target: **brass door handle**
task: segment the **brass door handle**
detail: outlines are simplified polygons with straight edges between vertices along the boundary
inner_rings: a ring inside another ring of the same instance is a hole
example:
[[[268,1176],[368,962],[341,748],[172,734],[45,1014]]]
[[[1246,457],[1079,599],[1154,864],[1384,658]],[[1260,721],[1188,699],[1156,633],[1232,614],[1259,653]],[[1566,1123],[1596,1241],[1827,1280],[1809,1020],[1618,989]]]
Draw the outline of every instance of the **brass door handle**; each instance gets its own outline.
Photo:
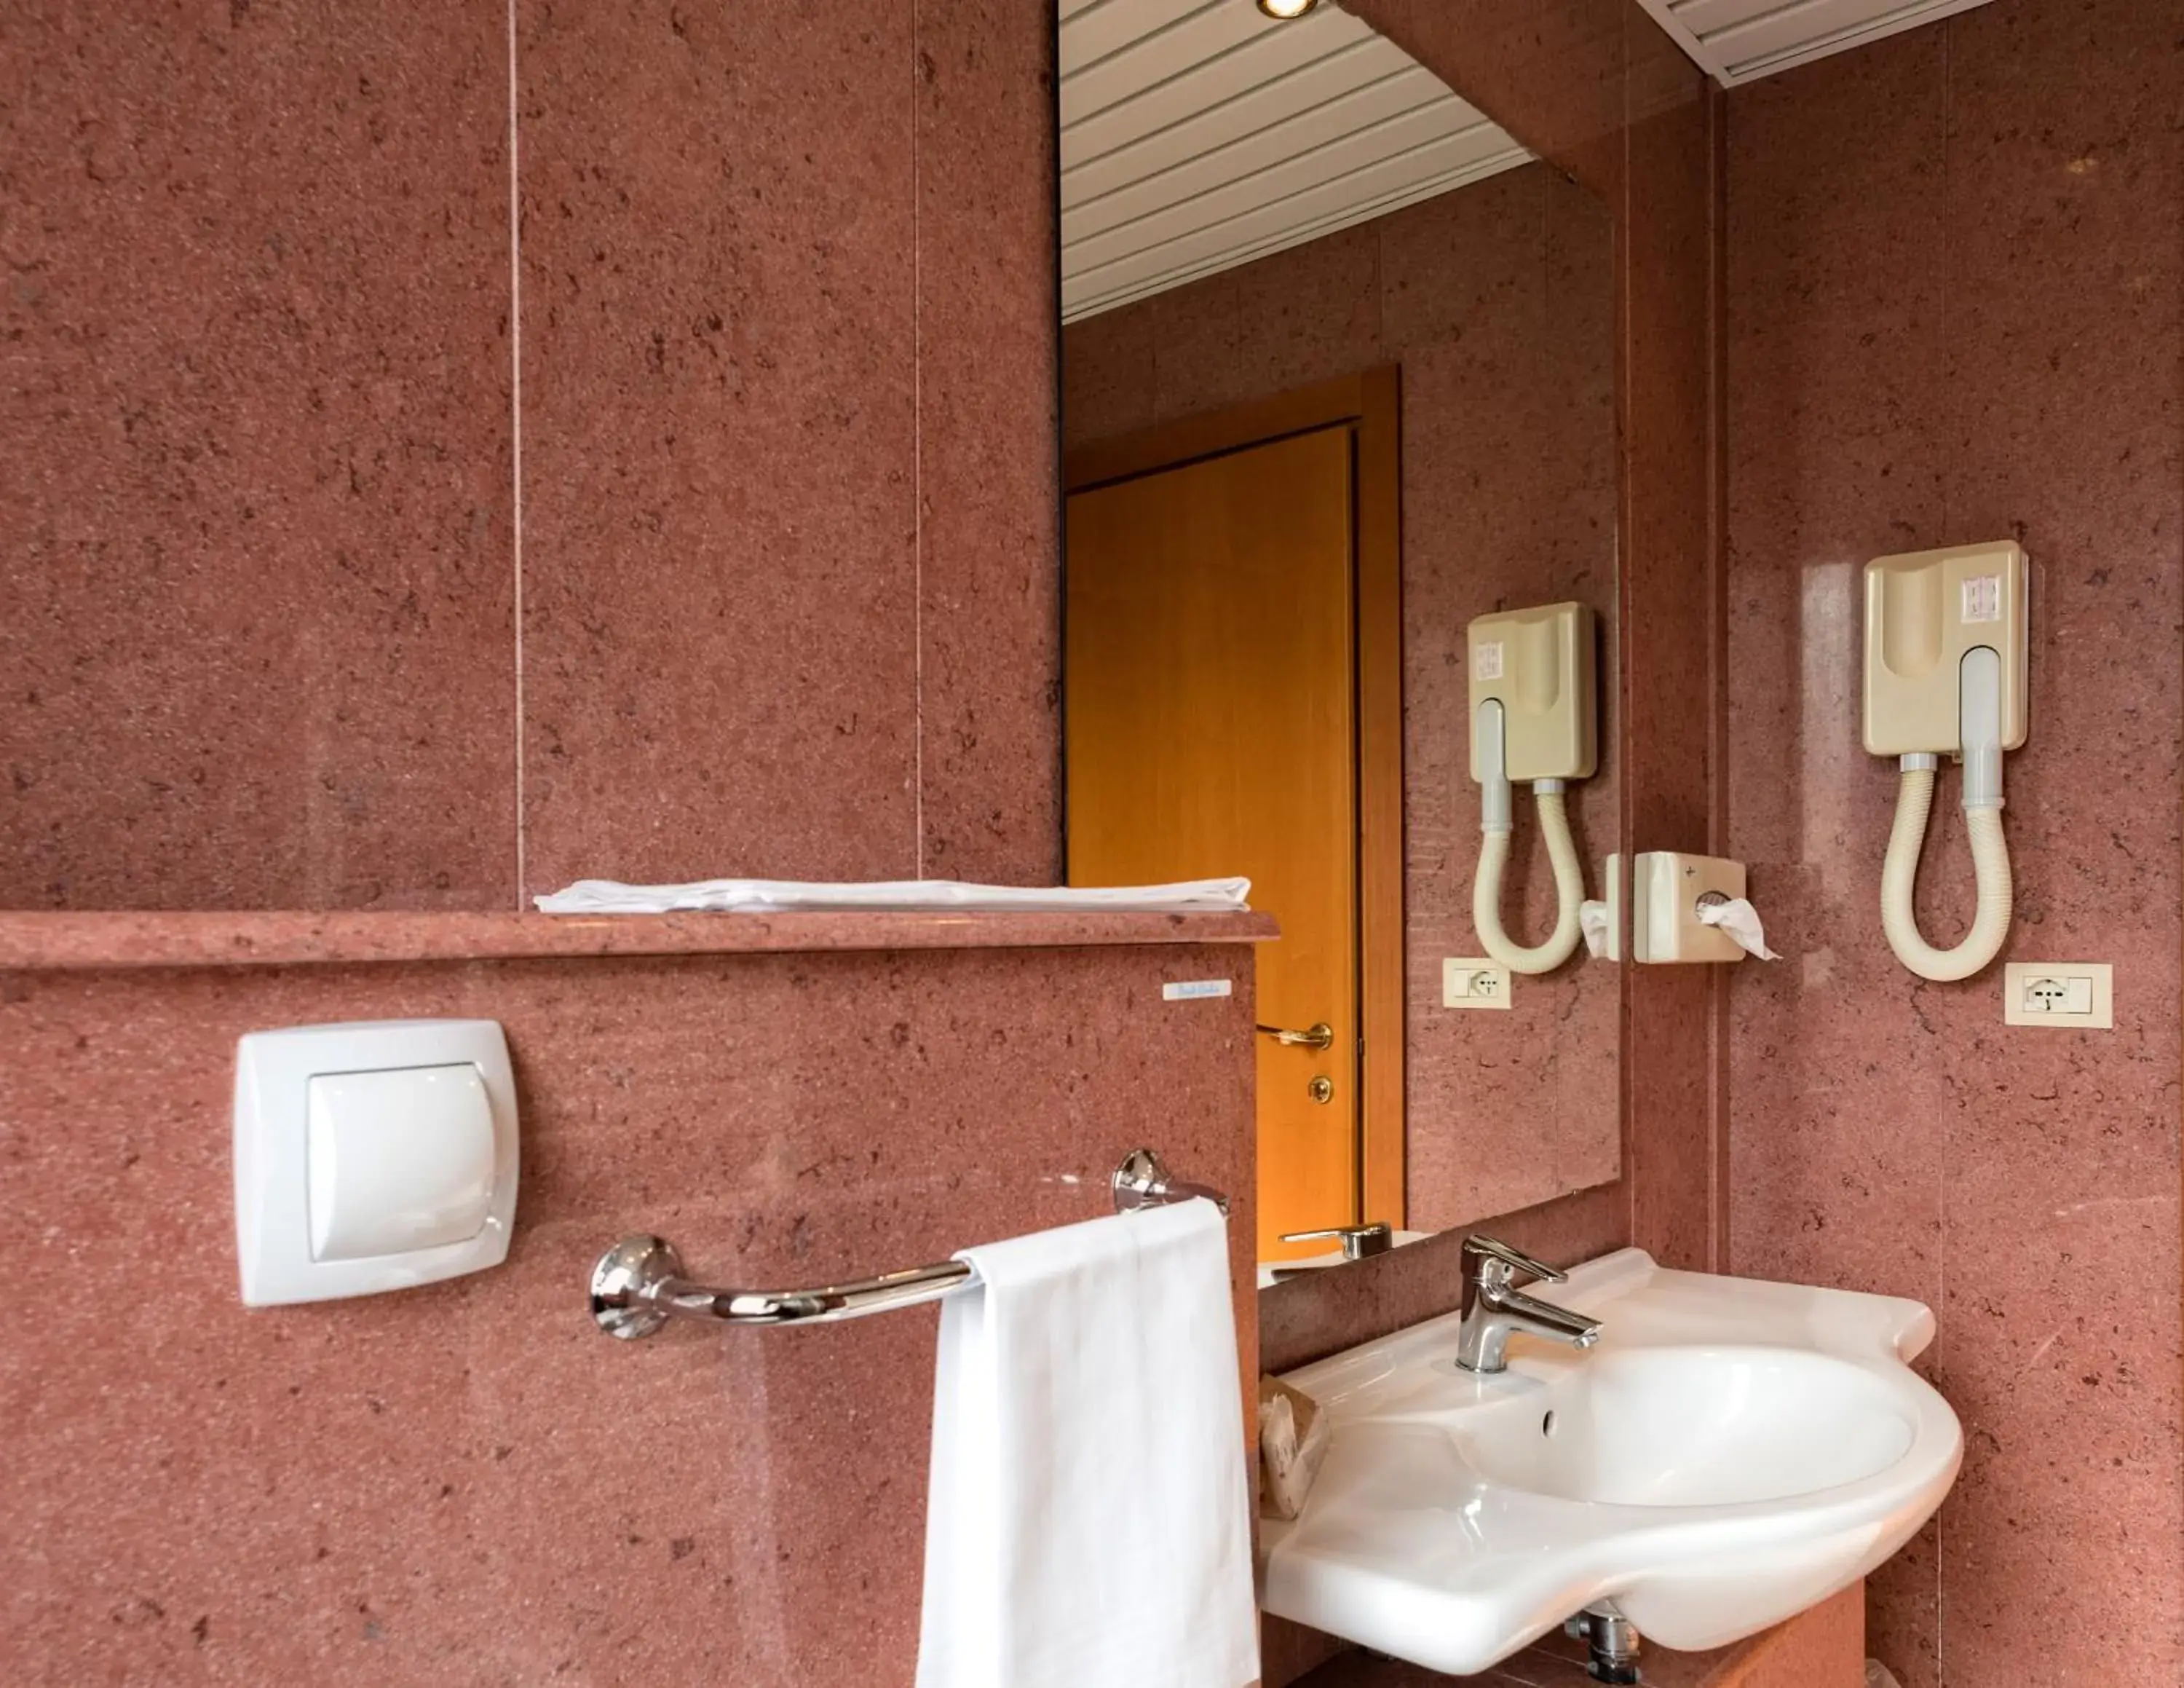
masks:
[[[1302,1031],[1277,1027],[1261,1024],[1255,1026],[1256,1032],[1272,1037],[1279,1043],[1284,1046],[1324,1049],[1330,1048],[1335,1038],[1333,1028],[1323,1020]]]

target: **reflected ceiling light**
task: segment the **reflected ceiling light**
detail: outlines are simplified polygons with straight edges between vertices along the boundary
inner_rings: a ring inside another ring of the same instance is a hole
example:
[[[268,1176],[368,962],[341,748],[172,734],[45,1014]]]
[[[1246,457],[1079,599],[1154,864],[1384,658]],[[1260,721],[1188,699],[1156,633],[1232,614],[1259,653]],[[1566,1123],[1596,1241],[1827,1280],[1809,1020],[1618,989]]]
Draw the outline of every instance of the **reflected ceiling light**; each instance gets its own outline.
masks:
[[[1265,16],[1278,20],[1291,20],[1301,18],[1315,9],[1319,0],[1256,0],[1257,8]]]

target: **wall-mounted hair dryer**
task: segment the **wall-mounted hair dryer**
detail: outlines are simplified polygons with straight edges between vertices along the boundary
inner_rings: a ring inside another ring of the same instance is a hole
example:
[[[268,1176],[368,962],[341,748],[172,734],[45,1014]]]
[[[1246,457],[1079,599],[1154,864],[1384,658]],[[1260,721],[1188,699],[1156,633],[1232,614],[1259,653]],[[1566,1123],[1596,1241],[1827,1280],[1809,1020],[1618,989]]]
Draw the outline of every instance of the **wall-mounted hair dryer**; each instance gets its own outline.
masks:
[[[1592,775],[1596,767],[1596,618],[1586,605],[1563,603],[1478,618],[1468,628],[1473,778],[1481,787],[1482,845],[1474,885],[1473,914],[1479,944],[1489,957],[1518,974],[1546,973],[1568,959],[1579,943],[1585,886],[1565,807],[1566,783]],[[1552,936],[1535,947],[1518,944],[1503,930],[1500,903],[1513,827],[1513,781],[1530,781],[1558,895],[1557,922]]]
[[[2020,747],[2027,736],[2026,555],[2011,541],[1876,558],[1865,568],[1864,744],[1869,753],[1899,757],[1901,784],[1882,874],[1880,899],[1883,929],[1893,953],[1908,970],[1927,979],[1947,981],[1969,978],[1995,959],[2007,936],[2013,910],[2011,869],[2002,824],[2003,751]],[[1942,755],[1963,763],[1962,802],[1975,870],[1977,910],[1970,930],[1956,947],[1943,951],[1926,943],[1917,928],[1913,893]]]

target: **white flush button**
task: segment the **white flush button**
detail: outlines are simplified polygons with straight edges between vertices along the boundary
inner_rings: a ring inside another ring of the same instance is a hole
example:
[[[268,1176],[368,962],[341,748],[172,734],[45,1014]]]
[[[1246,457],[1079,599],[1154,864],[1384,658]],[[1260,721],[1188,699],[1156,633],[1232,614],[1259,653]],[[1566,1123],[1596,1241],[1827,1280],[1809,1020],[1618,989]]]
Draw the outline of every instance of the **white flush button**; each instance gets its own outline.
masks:
[[[507,1256],[519,1180],[518,1109],[511,1065],[501,1026],[488,1020],[440,1020],[299,1026],[248,1033],[237,1044],[233,1146],[237,1251],[242,1301],[254,1306],[320,1300],[411,1288],[497,1266]]]
[[[309,1185],[312,1255],[315,1260],[355,1260],[448,1245],[476,1237],[489,1215],[494,1172],[493,1116],[482,1076],[475,1064],[464,1064],[312,1076],[309,1085]]]

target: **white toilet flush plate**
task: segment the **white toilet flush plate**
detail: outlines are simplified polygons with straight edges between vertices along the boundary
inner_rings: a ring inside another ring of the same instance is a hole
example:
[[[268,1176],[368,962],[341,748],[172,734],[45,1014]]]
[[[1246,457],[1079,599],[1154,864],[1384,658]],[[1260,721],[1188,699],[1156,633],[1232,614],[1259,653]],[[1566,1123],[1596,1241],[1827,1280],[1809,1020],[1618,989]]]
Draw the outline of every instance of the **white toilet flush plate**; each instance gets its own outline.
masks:
[[[238,1041],[234,1120],[234,1167],[241,1290],[245,1305],[265,1305],[348,1297],[406,1288],[490,1267],[505,1258],[514,1216],[519,1164],[517,1102],[502,1027],[492,1020],[392,1021],[298,1027],[248,1034]]]

